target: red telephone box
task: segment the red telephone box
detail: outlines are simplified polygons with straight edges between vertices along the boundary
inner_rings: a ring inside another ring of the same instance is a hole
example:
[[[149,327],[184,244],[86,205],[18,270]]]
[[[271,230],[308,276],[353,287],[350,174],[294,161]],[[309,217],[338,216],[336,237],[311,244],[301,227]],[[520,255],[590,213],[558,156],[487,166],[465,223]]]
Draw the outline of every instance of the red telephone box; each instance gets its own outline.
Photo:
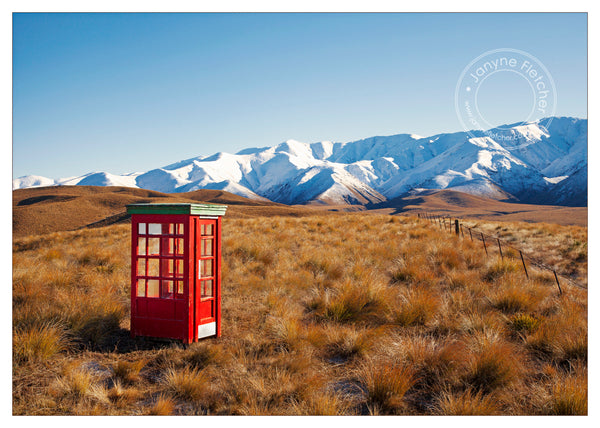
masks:
[[[127,212],[131,214],[132,234],[131,257],[131,335],[178,339],[188,344],[202,338],[221,335],[221,218],[225,213],[227,207],[223,205],[203,204],[132,204],[127,206]]]

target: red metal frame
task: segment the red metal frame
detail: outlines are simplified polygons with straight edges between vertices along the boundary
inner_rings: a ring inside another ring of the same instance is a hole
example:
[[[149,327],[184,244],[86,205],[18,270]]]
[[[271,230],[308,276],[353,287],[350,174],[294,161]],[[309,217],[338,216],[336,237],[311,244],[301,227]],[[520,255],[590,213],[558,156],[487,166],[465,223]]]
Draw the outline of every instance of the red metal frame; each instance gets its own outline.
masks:
[[[221,217],[207,218],[185,214],[132,214],[131,261],[131,336],[146,336],[178,339],[186,343],[198,341],[199,327],[209,325],[209,335],[221,336],[221,277],[220,273],[221,245]],[[206,292],[209,281],[212,285],[210,294]],[[206,234],[208,227],[212,228],[212,235]],[[145,251],[139,251],[140,244],[145,245]],[[137,290],[140,285],[144,287],[143,292]],[[145,224],[141,231],[139,224]],[[157,253],[150,253],[157,247]],[[179,272],[182,265],[184,272]]]

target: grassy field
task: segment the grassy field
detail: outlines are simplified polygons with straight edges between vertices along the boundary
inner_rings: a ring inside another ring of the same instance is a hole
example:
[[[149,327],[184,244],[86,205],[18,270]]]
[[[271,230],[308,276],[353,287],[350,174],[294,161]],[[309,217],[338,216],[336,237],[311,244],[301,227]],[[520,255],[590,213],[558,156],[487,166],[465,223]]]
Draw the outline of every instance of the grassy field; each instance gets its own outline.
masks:
[[[550,274],[530,269],[531,281],[525,279],[520,260],[501,260],[492,253],[488,258],[476,242],[451,236],[427,222],[408,217],[360,214],[339,214],[309,217],[223,218],[223,336],[186,347],[174,342],[129,338],[129,225],[15,238],[13,252],[13,413],[33,415],[159,415],[163,414],[276,415],[518,415],[587,414],[587,291],[568,286],[560,297]],[[510,225],[477,221],[478,228],[512,237],[534,255],[551,255],[552,262],[581,279],[587,276],[587,231],[585,227],[514,223]]]

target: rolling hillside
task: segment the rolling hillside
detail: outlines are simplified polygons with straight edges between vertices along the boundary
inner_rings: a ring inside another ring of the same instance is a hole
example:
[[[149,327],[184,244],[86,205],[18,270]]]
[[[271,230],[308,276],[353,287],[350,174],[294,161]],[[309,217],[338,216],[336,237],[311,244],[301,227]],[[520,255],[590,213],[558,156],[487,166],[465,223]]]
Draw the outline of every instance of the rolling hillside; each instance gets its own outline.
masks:
[[[199,190],[187,193],[169,194],[154,191],[124,187],[80,186],[57,186],[14,190],[13,195],[13,236],[35,235],[61,231],[74,230],[88,226],[101,226],[128,221],[125,205],[135,203],[209,203],[224,204],[228,206],[227,216],[233,218],[276,215],[289,216],[303,216],[316,213],[312,209],[305,207],[293,207],[275,203],[252,200],[220,190]]]
[[[572,207],[511,203],[477,196],[466,193],[448,190],[434,191],[423,194],[398,198],[377,206],[375,211],[389,214],[408,213],[426,212],[455,217],[482,219],[496,221],[517,221],[554,223],[564,225],[570,225],[587,226],[588,211],[586,207]]]
[[[132,203],[214,203],[228,205],[227,218],[271,216],[303,216],[321,214],[332,214],[336,211],[362,211],[366,213],[389,214],[412,213],[423,211],[452,216],[477,218],[498,221],[515,221],[544,222],[568,225],[587,225],[587,208],[519,204],[503,202],[459,192],[447,190],[395,199],[384,204],[372,205],[368,211],[363,206],[326,205],[292,206],[245,198],[225,191],[204,189],[185,193],[168,194],[155,191],[123,187],[83,186],[55,186],[13,190],[13,236],[22,236],[72,230],[87,227],[103,226],[128,221],[125,206]]]

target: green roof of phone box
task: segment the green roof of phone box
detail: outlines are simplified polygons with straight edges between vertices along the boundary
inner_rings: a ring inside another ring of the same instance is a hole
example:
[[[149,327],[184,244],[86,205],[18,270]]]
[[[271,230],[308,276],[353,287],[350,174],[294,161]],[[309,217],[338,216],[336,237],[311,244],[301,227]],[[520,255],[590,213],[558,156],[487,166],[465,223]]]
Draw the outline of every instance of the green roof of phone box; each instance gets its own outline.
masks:
[[[153,204],[130,204],[126,206],[128,214],[182,214],[206,216],[224,216],[227,208],[227,205],[209,204],[181,203],[157,203]]]

